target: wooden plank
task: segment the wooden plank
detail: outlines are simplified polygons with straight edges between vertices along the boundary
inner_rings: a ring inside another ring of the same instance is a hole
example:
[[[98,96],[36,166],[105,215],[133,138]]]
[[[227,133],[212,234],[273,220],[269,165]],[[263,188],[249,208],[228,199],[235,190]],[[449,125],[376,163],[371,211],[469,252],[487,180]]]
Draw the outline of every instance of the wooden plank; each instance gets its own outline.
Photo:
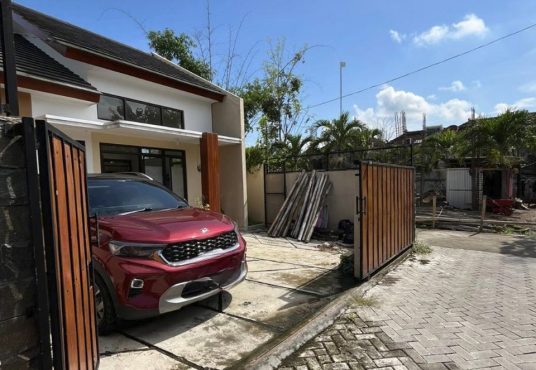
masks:
[[[76,331],[78,335],[78,345],[79,369],[85,370],[88,360],[86,357],[86,342],[84,316],[84,310],[82,276],[82,262],[80,254],[77,219],[77,206],[75,190],[73,167],[73,156],[71,144],[64,142],[64,157],[66,185],[68,220],[70,243],[69,249],[71,254],[71,267],[74,287],[76,318]]]
[[[58,276],[61,282],[63,296],[64,338],[66,345],[66,362],[69,369],[77,369],[79,365],[78,348],[78,335],[76,317],[75,295],[73,284],[74,277],[71,268],[72,261],[70,252],[69,231],[69,226],[67,204],[67,192],[65,186],[65,169],[63,161],[64,155],[61,140],[55,136],[52,140],[53,154],[53,161],[56,193],[55,206],[57,211],[55,223],[56,221],[57,234],[59,238],[57,241],[60,257],[58,265],[60,274]]]
[[[384,182],[383,177],[383,167],[377,166],[378,170],[378,191],[376,195],[378,198],[378,234],[379,238],[378,253],[378,259],[377,263],[375,267],[377,268],[383,264],[384,258],[384,231],[383,227],[384,205],[385,205],[384,198],[383,186]]]
[[[380,226],[380,198],[379,193],[380,195],[379,167],[373,164],[374,172],[374,188],[375,186],[374,195],[374,205],[375,209],[374,213],[375,233],[374,261],[373,266],[373,270],[376,270],[379,265],[379,251],[381,243],[380,236],[381,229]]]
[[[388,174],[389,180],[388,192],[389,202],[388,208],[389,214],[389,256],[393,256],[395,254],[393,248],[394,244],[393,239],[393,234],[394,236],[393,229],[394,225],[393,224],[394,217],[393,216],[393,199],[394,201],[393,192],[393,168],[389,168],[389,176]]]
[[[400,246],[402,243],[402,183],[401,181],[402,169],[397,167],[396,172],[396,176],[397,198],[397,218],[398,220],[396,224],[397,228],[396,229],[397,238],[396,249],[397,254],[400,250]]]
[[[74,231],[77,235],[78,243],[75,247],[78,251],[80,258],[80,278],[82,289],[82,310],[81,314],[83,323],[85,350],[86,368],[93,369],[92,362],[93,362],[91,338],[91,323],[89,309],[90,302],[88,272],[88,259],[92,257],[87,255],[86,250],[85,237],[86,235],[84,229],[88,226],[84,223],[85,219],[83,215],[83,201],[81,195],[81,181],[79,157],[80,150],[73,147],[73,156],[72,160],[73,170],[73,175],[74,184],[72,182],[74,195],[77,206],[75,211],[76,215],[76,226]]]
[[[397,215],[398,209],[397,182],[396,184],[397,174],[397,168],[391,168],[392,194],[393,209],[392,218],[392,240],[393,244],[392,248],[392,252],[396,254],[397,240],[397,225],[398,219]]]
[[[368,185],[368,198],[367,202],[369,206],[369,219],[368,225],[369,229],[368,258],[368,267],[367,276],[373,270],[374,260],[374,250],[376,242],[375,222],[375,206],[374,189],[375,191],[374,182],[374,168],[369,164],[367,166],[369,174]]]
[[[82,199],[81,204],[84,227],[84,241],[86,254],[88,282],[91,284],[88,286],[89,306],[89,318],[91,333],[92,359],[93,357],[92,367],[95,368],[98,361],[99,352],[98,351],[98,347],[96,327],[95,314],[94,289],[92,284],[92,276],[93,272],[91,268],[92,255],[90,241],[89,228],[87,196],[86,189],[87,189],[86,182],[87,181],[86,176],[87,171],[86,166],[86,157],[85,152],[81,151],[79,154],[79,165],[81,180],[81,197]]]
[[[200,144],[201,158],[201,169],[202,189],[203,203],[209,205],[210,210],[218,212],[221,212],[220,187],[220,162],[218,142],[218,135],[214,133],[203,132]]]
[[[383,186],[382,197],[384,201],[382,222],[383,224],[383,238],[384,244],[383,249],[384,261],[388,260],[390,256],[389,249],[389,234],[388,230],[389,210],[388,186],[388,178],[387,180],[388,168],[383,166],[382,170],[383,182]]]
[[[53,255],[53,259],[49,259],[53,266],[46,265],[51,271],[49,279],[49,285],[57,296],[57,301],[55,305],[51,301],[51,315],[52,341],[53,347],[54,365],[59,368],[64,368],[67,366],[65,352],[67,347],[65,333],[65,318],[62,313],[64,306],[65,299],[63,289],[63,282],[61,266],[61,253],[59,245],[59,230],[57,222],[58,217],[57,198],[55,187],[56,170],[55,165],[55,154],[54,141],[47,131],[45,138],[47,151],[46,156],[48,171],[48,178],[50,189],[50,205],[51,224],[50,229],[52,235],[45,237],[45,243],[50,243],[45,245],[45,252],[49,255]],[[60,142],[59,148],[62,147]]]

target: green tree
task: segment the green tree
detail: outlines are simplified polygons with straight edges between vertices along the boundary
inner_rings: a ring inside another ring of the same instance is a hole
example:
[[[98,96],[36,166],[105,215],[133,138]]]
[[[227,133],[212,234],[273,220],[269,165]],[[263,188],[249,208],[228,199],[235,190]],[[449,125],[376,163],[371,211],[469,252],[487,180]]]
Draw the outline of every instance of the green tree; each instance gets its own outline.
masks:
[[[318,133],[314,144],[317,149],[326,153],[337,151],[346,151],[356,149],[356,143],[362,142],[362,133],[367,129],[366,125],[356,119],[350,119],[350,116],[348,112],[343,112],[339,118],[330,120],[320,120],[315,123],[312,129]]]
[[[303,85],[302,78],[296,73],[296,69],[304,60],[305,53],[310,48],[304,47],[295,52],[287,53],[284,41],[280,41],[271,47],[268,53],[268,58],[263,67],[262,76],[253,80],[236,90],[236,93],[244,99],[245,124],[246,134],[257,130],[264,140],[263,145],[269,145],[277,141],[282,141],[294,129],[302,114],[300,93]]]
[[[461,160],[461,146],[460,144],[461,136],[458,131],[452,130],[443,130],[425,138],[421,146],[416,148],[418,161],[417,165],[421,167],[426,172],[430,172],[432,169],[437,168],[440,161],[453,160],[457,159]]]
[[[529,114],[527,110],[508,110],[496,117],[490,118],[480,118],[470,123],[468,128],[461,133],[460,155],[467,157],[476,157],[480,158],[480,162],[492,166],[498,166],[511,167],[517,164],[521,161],[521,153],[524,151],[532,151],[536,150],[536,123],[533,115]]]
[[[180,66],[208,80],[212,80],[214,73],[209,64],[201,58],[194,57],[193,51],[199,46],[191,37],[184,33],[177,34],[172,30],[167,28],[162,31],[149,31],[147,35],[149,42],[149,46],[157,53],[167,59],[176,63]]]

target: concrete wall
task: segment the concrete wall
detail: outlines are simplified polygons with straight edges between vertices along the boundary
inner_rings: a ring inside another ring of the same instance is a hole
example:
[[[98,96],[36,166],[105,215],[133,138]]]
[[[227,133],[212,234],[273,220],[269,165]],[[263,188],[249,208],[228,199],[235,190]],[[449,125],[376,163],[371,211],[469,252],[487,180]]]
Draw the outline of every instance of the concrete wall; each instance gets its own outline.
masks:
[[[332,188],[327,198],[328,218],[328,227],[331,229],[337,229],[339,221],[343,219],[347,219],[353,221],[355,213],[355,198],[358,193],[358,184],[355,170],[344,170],[342,171],[328,171],[327,173],[332,184]],[[267,213],[268,223],[272,223],[284,200],[283,195],[267,195]],[[266,192],[283,192],[284,186],[284,181],[283,174],[266,174]],[[262,180],[262,174],[255,174],[248,176],[248,192],[259,198],[260,194],[264,197],[263,182],[258,180],[259,175]],[[289,193],[299,173],[298,172],[286,173],[286,184],[287,194]]]
[[[260,170],[256,171],[252,173],[247,172],[247,201],[248,217],[248,221],[250,225],[264,223],[264,172],[261,166]]]
[[[37,368],[40,364],[39,346],[36,271],[35,272],[34,248],[31,213],[27,185],[24,140],[13,133],[8,133],[7,128],[13,126],[0,117],[0,151],[2,155],[0,159],[0,234],[2,238],[0,249],[0,369],[24,369]]]
[[[245,156],[244,127],[243,102],[241,98],[228,94],[222,102],[212,104],[212,131],[221,135],[242,138],[242,143],[220,147],[220,165],[221,203],[222,209],[238,223],[241,228],[247,228],[248,222],[248,214],[246,168]]]

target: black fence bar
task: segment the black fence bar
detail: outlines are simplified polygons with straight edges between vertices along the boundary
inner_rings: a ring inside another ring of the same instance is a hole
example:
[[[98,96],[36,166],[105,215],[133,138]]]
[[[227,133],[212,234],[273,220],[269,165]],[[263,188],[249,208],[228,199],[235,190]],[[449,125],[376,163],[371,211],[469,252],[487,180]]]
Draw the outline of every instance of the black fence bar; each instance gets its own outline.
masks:
[[[21,120],[24,132],[26,164],[27,164],[27,177],[28,197],[31,208],[30,214],[36,271],[39,334],[40,340],[40,369],[48,369],[52,368],[51,343],[51,330],[49,318],[50,308],[50,304],[48,294],[48,279],[46,269],[46,256],[42,231],[43,225],[41,215],[42,210],[40,205],[39,182],[36,140],[34,122],[32,118],[25,117]]]
[[[295,172],[303,170],[329,171],[346,170],[355,169],[355,164],[356,160],[363,161],[371,161],[383,163],[390,163],[404,165],[412,165],[414,162],[414,149],[412,144],[401,145],[378,147],[345,151],[335,151],[327,153],[313,153],[269,159],[265,164],[265,173],[284,173]]]
[[[15,50],[13,32],[12,7],[11,0],[0,0],[0,19],[1,23],[0,28],[1,49],[3,57],[3,68],[6,108],[2,110],[9,116],[18,116],[19,112],[17,92],[17,82],[16,71]]]

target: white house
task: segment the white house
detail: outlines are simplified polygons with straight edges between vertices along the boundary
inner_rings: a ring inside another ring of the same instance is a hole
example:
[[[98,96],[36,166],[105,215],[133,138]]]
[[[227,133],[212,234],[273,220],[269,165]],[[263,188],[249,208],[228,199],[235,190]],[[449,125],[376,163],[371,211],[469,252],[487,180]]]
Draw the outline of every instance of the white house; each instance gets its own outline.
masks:
[[[89,173],[112,172],[145,172],[197,206],[203,203],[200,146],[202,133],[218,134],[221,209],[243,227],[247,226],[246,184],[243,103],[240,98],[157,55],[141,51],[14,3],[13,8],[20,115],[47,121],[74,139],[78,140],[86,146]]]

